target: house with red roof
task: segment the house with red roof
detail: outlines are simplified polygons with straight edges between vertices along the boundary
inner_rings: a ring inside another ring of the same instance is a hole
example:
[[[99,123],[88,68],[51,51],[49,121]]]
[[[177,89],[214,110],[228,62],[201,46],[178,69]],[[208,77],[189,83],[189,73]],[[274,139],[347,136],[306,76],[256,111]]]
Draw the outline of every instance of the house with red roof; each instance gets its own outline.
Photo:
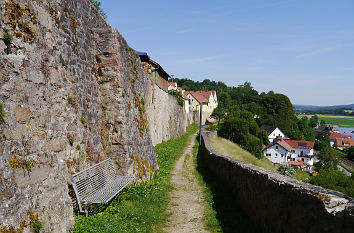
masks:
[[[340,133],[334,132],[332,132],[329,134],[330,144],[333,148],[335,146],[337,142],[337,138],[340,139],[347,139],[352,137],[350,136],[341,135]]]
[[[354,138],[348,137],[350,138],[336,138],[336,140],[334,146],[335,146],[339,149],[342,150],[348,147],[354,146]]]
[[[191,111],[199,111],[201,104],[202,106],[202,110],[203,112],[207,112],[211,114],[213,111],[218,105],[216,93],[216,91],[186,91],[184,94],[187,99],[189,100],[190,110]]]
[[[274,142],[267,146],[263,149],[263,153],[271,162],[281,164],[287,164],[294,167],[302,169],[302,170],[310,172],[314,163],[315,158],[314,149],[314,142],[310,141],[291,140],[287,139],[277,138]]]

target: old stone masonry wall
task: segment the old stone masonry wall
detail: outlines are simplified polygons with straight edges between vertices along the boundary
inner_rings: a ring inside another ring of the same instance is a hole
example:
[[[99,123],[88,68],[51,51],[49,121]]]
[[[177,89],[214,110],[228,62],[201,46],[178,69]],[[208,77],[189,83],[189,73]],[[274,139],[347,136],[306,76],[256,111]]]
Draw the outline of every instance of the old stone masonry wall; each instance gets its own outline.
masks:
[[[285,232],[290,233],[331,233],[335,232],[348,233],[353,232],[354,226],[354,200],[347,196],[341,193],[298,181],[286,176],[281,175],[264,169],[217,153],[212,147],[209,142],[208,136],[214,137],[217,134],[203,130],[202,137],[202,153],[207,165],[211,172],[226,184],[233,192],[238,201],[242,204],[243,208],[254,221],[256,223],[263,228],[264,232],[281,233]]]
[[[0,135],[0,225],[7,228],[12,226],[18,229],[31,229],[34,221],[42,222],[44,232],[65,232],[74,224],[72,200],[69,195],[70,175],[109,157],[113,159],[120,173],[126,175],[135,175],[137,180],[147,179],[158,167],[151,139],[147,131],[147,115],[145,109],[146,86],[147,82],[137,56],[118,32],[110,27],[88,0],[0,0],[0,103]],[[5,114],[2,120],[1,113],[2,108]]]

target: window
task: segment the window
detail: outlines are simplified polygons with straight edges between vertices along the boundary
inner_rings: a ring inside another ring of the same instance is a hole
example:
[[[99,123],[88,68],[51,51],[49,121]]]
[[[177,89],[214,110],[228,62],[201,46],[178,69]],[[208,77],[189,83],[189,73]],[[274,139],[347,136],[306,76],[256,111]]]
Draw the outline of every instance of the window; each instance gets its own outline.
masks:
[[[295,158],[293,158],[292,161],[295,161]]]
[[[277,155],[279,154],[275,153],[275,157],[277,157]]]
[[[304,162],[304,158],[302,158],[302,162]]]
[[[275,133],[273,133],[273,136],[275,136]]]
[[[284,157],[284,154],[281,154],[281,157]]]
[[[267,153],[266,156],[271,156],[271,154],[269,153]]]
[[[278,149],[278,146],[276,146],[276,149]]]

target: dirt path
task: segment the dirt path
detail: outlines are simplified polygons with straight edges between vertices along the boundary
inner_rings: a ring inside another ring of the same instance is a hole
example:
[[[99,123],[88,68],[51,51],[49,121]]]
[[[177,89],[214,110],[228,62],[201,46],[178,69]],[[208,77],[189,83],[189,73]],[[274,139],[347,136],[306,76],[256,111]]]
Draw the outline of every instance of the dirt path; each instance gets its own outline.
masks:
[[[183,154],[176,163],[172,173],[171,181],[174,186],[174,190],[169,193],[169,206],[168,208],[171,215],[168,220],[167,226],[164,231],[173,233],[178,232],[199,232],[197,233],[208,232],[204,228],[203,218],[204,208],[204,195],[202,190],[194,173],[195,168],[193,162],[193,148],[195,141],[196,134],[191,136],[190,141]]]

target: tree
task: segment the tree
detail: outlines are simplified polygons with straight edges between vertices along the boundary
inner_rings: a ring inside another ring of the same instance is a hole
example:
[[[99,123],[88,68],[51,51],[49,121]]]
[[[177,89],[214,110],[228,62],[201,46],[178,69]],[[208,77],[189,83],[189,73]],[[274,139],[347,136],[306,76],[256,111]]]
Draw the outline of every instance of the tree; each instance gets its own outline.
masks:
[[[268,145],[270,142],[268,136],[268,132],[264,130],[261,130],[259,134],[259,137],[264,145]]]
[[[345,149],[345,153],[347,154],[347,158],[351,160],[354,160],[354,146],[352,146],[350,147]]]
[[[219,124],[221,119],[222,119],[226,116],[226,112],[225,109],[222,108],[218,106],[218,107],[214,109],[212,114],[210,116],[218,120],[218,126]]]
[[[310,126],[312,127],[316,127],[319,120],[319,117],[317,115],[313,115],[310,119]]]
[[[327,168],[337,169],[337,164],[338,166],[339,161],[337,157],[337,152],[332,148],[328,145],[321,149],[318,155],[319,158],[319,162],[315,164],[316,168],[319,169],[329,169]]]

